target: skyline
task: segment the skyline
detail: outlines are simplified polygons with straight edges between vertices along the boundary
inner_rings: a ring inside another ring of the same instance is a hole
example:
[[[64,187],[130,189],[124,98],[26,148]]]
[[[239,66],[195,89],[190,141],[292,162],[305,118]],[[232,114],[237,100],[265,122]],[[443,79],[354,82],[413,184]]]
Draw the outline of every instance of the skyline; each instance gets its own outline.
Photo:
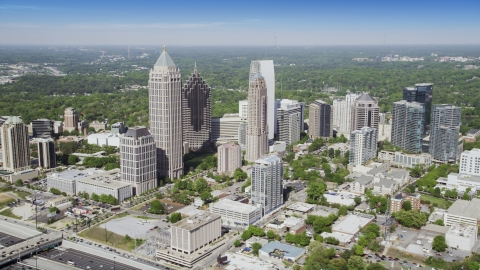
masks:
[[[0,4],[0,34],[3,38],[0,44],[42,45],[157,45],[166,43],[172,46],[200,46],[221,45],[256,46],[275,45],[279,46],[370,45],[480,44],[480,36],[472,34],[480,31],[480,20],[474,12],[480,8],[480,3],[473,1],[450,2],[444,1],[418,3],[413,1],[395,2],[370,1],[366,3],[347,0],[333,3],[297,1],[293,4],[287,1],[265,2],[244,1],[221,5],[212,1],[203,1],[201,5],[193,1],[184,1],[180,3],[143,1],[137,5],[126,1],[118,1],[113,5],[109,3],[86,1],[74,3],[55,1],[45,1],[40,4],[35,1],[6,1]]]

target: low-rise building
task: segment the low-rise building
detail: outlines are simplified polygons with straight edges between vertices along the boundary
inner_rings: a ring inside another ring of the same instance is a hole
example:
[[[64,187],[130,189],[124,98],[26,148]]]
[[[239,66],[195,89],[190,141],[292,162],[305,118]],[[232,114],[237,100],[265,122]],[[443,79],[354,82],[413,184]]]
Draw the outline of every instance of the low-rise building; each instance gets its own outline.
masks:
[[[110,146],[119,147],[120,143],[119,133],[112,134],[114,133],[98,133],[96,134],[92,134],[88,135],[87,139],[89,144],[92,144],[100,146],[105,146],[103,145]]]
[[[259,243],[263,246],[268,243],[268,240],[263,238],[257,237],[252,237],[248,239],[245,242],[246,247],[250,248],[253,243]]]
[[[471,201],[461,200],[456,200],[449,208],[445,213],[444,218],[444,223],[447,227],[457,223],[461,224],[465,224],[475,226],[480,226],[480,199],[479,199],[473,197]]]
[[[365,194],[365,192],[367,188],[370,189],[373,187],[374,181],[374,177],[372,176],[366,175],[362,175],[354,180],[350,185],[350,192],[358,194]]]
[[[48,205],[51,207],[56,207],[63,204],[71,202],[69,201],[71,200],[67,197],[62,196],[62,197],[55,198],[47,202],[47,206]]]
[[[337,204],[347,206],[353,206],[356,204],[355,203],[354,199],[347,195],[339,193],[325,193],[324,196],[329,204]]]
[[[324,239],[330,237],[332,237],[338,240],[339,241],[339,245],[343,245],[343,246],[351,242],[354,236],[350,234],[348,234],[337,232],[331,232],[333,233],[327,232],[322,232],[321,235],[323,238]]]
[[[300,234],[306,230],[306,224],[304,219],[291,216],[286,219],[282,221],[280,220],[276,220],[269,223],[265,225],[265,229],[274,231],[274,232],[279,234],[283,234],[288,232],[292,234]]]
[[[333,149],[334,151],[339,150],[341,155],[344,156],[347,151],[350,151],[350,144],[346,143],[336,143],[329,146],[328,145],[328,149]]]
[[[463,193],[469,188],[472,194],[476,193],[480,188],[480,176],[467,174],[463,173],[450,173],[446,178],[442,177],[437,180],[437,187],[441,189],[453,190],[457,190],[459,193]]]
[[[446,243],[449,247],[458,249],[470,252],[472,252],[472,248],[473,248],[477,241],[478,228],[477,225],[471,225],[455,223],[450,225],[450,227],[445,236]]]
[[[315,205],[306,203],[299,202],[295,202],[291,204],[285,209],[292,211],[293,214],[296,214],[302,216],[310,213],[314,211],[315,207]]]
[[[282,243],[278,242],[272,241],[262,247],[259,251],[259,257],[264,260],[278,259],[281,260],[296,261],[305,253],[305,249]]]
[[[398,189],[398,185],[396,181],[387,178],[383,178],[376,182],[375,182],[373,186],[374,186],[373,192],[378,194],[385,195],[393,195],[396,190]]]
[[[352,235],[358,234],[357,233],[371,222],[374,220],[374,216],[370,215],[362,214],[353,214],[346,217],[346,218],[341,221],[335,223],[332,227],[332,233],[335,232]]]
[[[254,223],[260,219],[262,214],[261,207],[258,207],[227,199],[223,199],[219,201],[210,205],[210,212],[217,214],[221,216],[222,224],[234,226],[240,226],[245,227],[250,225]]]
[[[94,193],[98,195],[104,194],[107,195],[111,195],[121,202],[128,198],[132,197],[132,186],[131,184],[119,181],[120,179],[120,169],[115,169],[99,174],[89,175],[89,176],[76,180],[76,192],[86,192],[90,194]]]
[[[65,170],[61,172],[56,172],[51,174],[47,174],[47,189],[49,192],[51,188],[57,189],[69,195],[76,195],[76,180],[86,177],[90,174],[84,171],[76,170]]]
[[[95,131],[104,130],[106,129],[106,123],[104,122],[93,121],[93,122],[89,124],[89,127],[91,127],[95,129]]]
[[[480,130],[476,129],[470,129],[464,137],[465,142],[475,142],[476,140],[480,135]]]
[[[390,205],[390,212],[393,213],[398,211],[402,209],[402,205],[406,200],[410,201],[412,208],[412,210],[420,210],[421,206],[421,203],[420,194],[399,193],[397,194],[391,198]]]
[[[383,161],[389,161],[393,165],[398,165],[396,166],[411,168],[418,164],[425,165],[427,167],[431,166],[433,160],[431,155],[427,153],[415,154],[408,154],[400,152],[396,152],[381,150],[378,155],[378,158]]]

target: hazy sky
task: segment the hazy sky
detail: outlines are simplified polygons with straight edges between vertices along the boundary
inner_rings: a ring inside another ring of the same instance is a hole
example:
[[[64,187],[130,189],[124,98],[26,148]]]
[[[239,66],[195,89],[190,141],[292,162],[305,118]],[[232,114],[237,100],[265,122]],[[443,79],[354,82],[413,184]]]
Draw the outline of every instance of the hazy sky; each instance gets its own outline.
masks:
[[[277,46],[292,45],[356,45],[371,44],[375,45],[390,44],[480,44],[480,1],[408,0],[399,1],[393,0],[372,1],[364,0],[348,1],[334,0],[324,1],[316,0],[306,1],[302,0],[212,1],[205,0],[107,1],[99,0],[95,1],[85,0],[40,1],[0,0],[0,44],[55,44],[78,45],[100,44],[123,45],[157,45],[165,43],[171,45],[274,45],[276,39]]]

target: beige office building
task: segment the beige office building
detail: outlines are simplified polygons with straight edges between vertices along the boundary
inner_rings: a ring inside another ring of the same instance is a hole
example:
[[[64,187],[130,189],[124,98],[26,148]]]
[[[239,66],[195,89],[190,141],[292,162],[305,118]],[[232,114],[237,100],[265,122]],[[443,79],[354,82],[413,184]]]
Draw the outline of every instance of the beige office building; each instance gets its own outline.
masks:
[[[10,116],[3,124],[0,128],[0,133],[3,151],[2,152],[4,170],[11,172],[18,172],[26,170],[30,168],[30,155],[29,140],[28,127],[24,124],[22,119],[18,116]]]
[[[219,174],[225,174],[232,175],[234,171],[242,166],[242,151],[240,146],[232,142],[231,142],[220,145],[218,148],[218,164],[217,169]]]
[[[172,179],[180,178],[183,174],[183,152],[182,129],[182,82],[180,70],[176,66],[164,47],[163,51],[154,66],[150,71],[149,78],[149,100],[150,130],[154,138],[157,149],[157,172],[159,177],[168,177]]]
[[[247,139],[246,152],[245,158],[247,161],[254,162],[254,161],[268,152],[268,138],[269,128],[267,124],[267,89],[265,80],[260,73],[258,73],[251,78],[248,93],[248,119],[246,139]]]
[[[104,194],[107,195],[111,195],[121,202],[128,198],[132,197],[132,187],[130,184],[119,181],[120,179],[120,169],[115,169],[113,170],[107,171],[99,174],[95,174],[76,180],[76,193],[85,192],[91,195],[93,193],[100,195]]]
[[[309,137],[313,139],[321,137],[326,138],[333,137],[333,126],[332,110],[331,106],[327,103],[321,100],[316,100],[309,106],[310,110],[309,119],[309,127],[308,131]]]
[[[70,108],[66,108],[64,112],[64,121],[63,130],[69,131],[78,130],[79,115],[76,109],[74,108],[68,107]]]
[[[364,127],[371,127],[376,129],[378,134],[379,115],[380,109],[376,100],[367,93],[363,93],[362,95],[355,100],[354,105],[352,112],[351,131],[359,130]]]

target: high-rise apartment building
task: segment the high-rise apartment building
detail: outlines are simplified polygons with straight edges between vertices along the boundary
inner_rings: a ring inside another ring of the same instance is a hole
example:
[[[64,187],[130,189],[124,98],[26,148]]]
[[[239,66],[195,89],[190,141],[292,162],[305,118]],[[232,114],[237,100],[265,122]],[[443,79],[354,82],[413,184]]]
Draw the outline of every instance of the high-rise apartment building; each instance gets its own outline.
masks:
[[[248,92],[248,113],[247,138],[247,145],[245,159],[248,161],[253,162],[261,156],[268,152],[268,139],[269,127],[267,123],[267,112],[268,108],[267,99],[267,88],[265,80],[261,74],[258,73],[250,79],[250,84]]]
[[[331,106],[327,103],[321,100],[317,100],[313,102],[313,103],[309,105],[310,110],[309,115],[309,127],[308,131],[309,137],[313,139],[321,137],[326,138],[333,137],[332,116],[332,110]]]
[[[239,140],[239,128],[242,123],[245,123],[245,119],[238,116],[238,114],[224,114],[223,117],[212,117],[211,125],[212,129],[211,137],[212,135],[212,141],[218,145],[219,144],[230,142],[234,142]]]
[[[432,106],[432,111],[430,131],[430,143],[429,150],[434,160],[445,162],[454,162],[459,158],[460,154],[458,150],[460,126],[461,124],[461,108],[447,104],[437,104]]]
[[[0,128],[0,133],[2,144],[3,169],[12,172],[19,172],[30,168],[30,154],[29,139],[28,128],[20,117],[16,116],[10,116],[3,124]]]
[[[44,138],[42,139],[50,138],[53,134],[53,121],[46,119],[36,119],[38,120],[34,120],[31,122],[32,130],[32,134],[34,138]]]
[[[459,173],[461,174],[463,173],[472,175],[476,175],[480,176],[480,149],[475,148],[471,150],[466,150],[461,153]]]
[[[416,102],[424,104],[425,110],[424,133],[429,134],[429,132],[431,121],[432,106],[433,88],[433,83],[420,83],[415,85],[415,87],[405,87],[403,90],[403,100],[410,102]]]
[[[242,150],[240,146],[232,142],[231,142],[220,145],[218,148],[218,156],[217,160],[218,162],[217,169],[219,174],[224,174],[233,175],[234,171],[238,168],[242,168]]]
[[[278,111],[279,108],[286,107],[293,105],[297,106],[297,104],[300,108],[301,113],[300,117],[300,121],[301,121],[299,129],[302,131],[306,130],[305,129],[304,127],[305,115],[305,102],[298,102],[297,100],[283,99],[276,99],[275,102],[275,109]],[[276,135],[278,135],[278,127],[277,125],[275,132]]]
[[[168,177],[175,180],[183,175],[183,151],[182,128],[182,83],[180,70],[176,66],[164,47],[163,51],[154,66],[150,71],[149,78],[149,100],[150,130],[154,138],[157,149],[157,177]]]
[[[258,204],[262,205],[263,211],[263,215],[265,215],[279,207],[283,204],[283,174],[284,170],[282,161],[277,155],[266,155],[256,160],[253,166],[251,176],[251,199],[250,204],[256,205]]]
[[[157,187],[157,173],[156,169],[157,163],[157,150],[154,138],[147,129],[146,127],[132,127],[124,134],[120,135],[120,159],[121,181],[128,183],[132,185],[134,194],[141,194],[148,190]]]
[[[392,120],[391,143],[395,146],[397,146],[409,151],[417,153],[422,151],[422,142],[424,131],[424,121],[425,109],[424,104],[416,102],[409,102],[402,100],[403,101],[394,102],[392,112]]]
[[[238,128],[238,143],[242,149],[245,149],[246,147],[246,141],[247,127],[247,123],[245,122],[241,122]]]
[[[374,128],[378,130],[379,117],[380,109],[376,100],[367,93],[363,93],[362,95],[355,100],[354,105],[352,112],[351,130],[359,130],[364,127],[370,127]]]
[[[248,117],[248,100],[240,100],[239,103],[239,117],[247,119]]]
[[[49,138],[45,139],[39,139],[37,143],[38,149],[38,164],[40,168],[47,169],[51,169],[56,167],[56,160],[55,143],[52,138]]]
[[[189,144],[190,149],[195,150],[193,151],[204,149],[210,147],[211,141],[211,89],[199,74],[195,64],[194,71],[182,88],[182,96],[183,140]]]
[[[351,132],[352,123],[352,111],[354,106],[355,100],[361,95],[353,93],[345,95],[345,98],[339,99],[334,99],[333,104],[333,125],[337,130],[338,134],[343,134],[349,136]]]
[[[277,115],[276,119],[277,123],[277,135],[278,140],[286,142],[286,147],[300,140],[300,128],[303,124],[302,117],[302,108],[299,104],[292,103],[294,104],[283,103],[277,110]]]
[[[275,76],[273,60],[257,60],[251,62],[250,70],[250,84],[252,83],[251,81],[257,79],[254,79],[257,73],[260,73],[264,78],[267,90],[267,95],[266,93],[267,101],[267,121],[266,125],[268,126],[268,139],[273,139],[276,128],[275,113],[276,115],[275,102]],[[250,107],[250,100],[248,103]]]
[[[368,161],[376,157],[377,151],[377,129],[370,127],[362,127],[361,129],[353,131],[350,135],[350,157],[349,161],[351,165],[363,165]]]
[[[69,131],[70,132],[74,130],[78,130],[79,115],[76,109],[74,108],[68,107],[70,108],[66,108],[64,112],[64,123],[63,130]]]

